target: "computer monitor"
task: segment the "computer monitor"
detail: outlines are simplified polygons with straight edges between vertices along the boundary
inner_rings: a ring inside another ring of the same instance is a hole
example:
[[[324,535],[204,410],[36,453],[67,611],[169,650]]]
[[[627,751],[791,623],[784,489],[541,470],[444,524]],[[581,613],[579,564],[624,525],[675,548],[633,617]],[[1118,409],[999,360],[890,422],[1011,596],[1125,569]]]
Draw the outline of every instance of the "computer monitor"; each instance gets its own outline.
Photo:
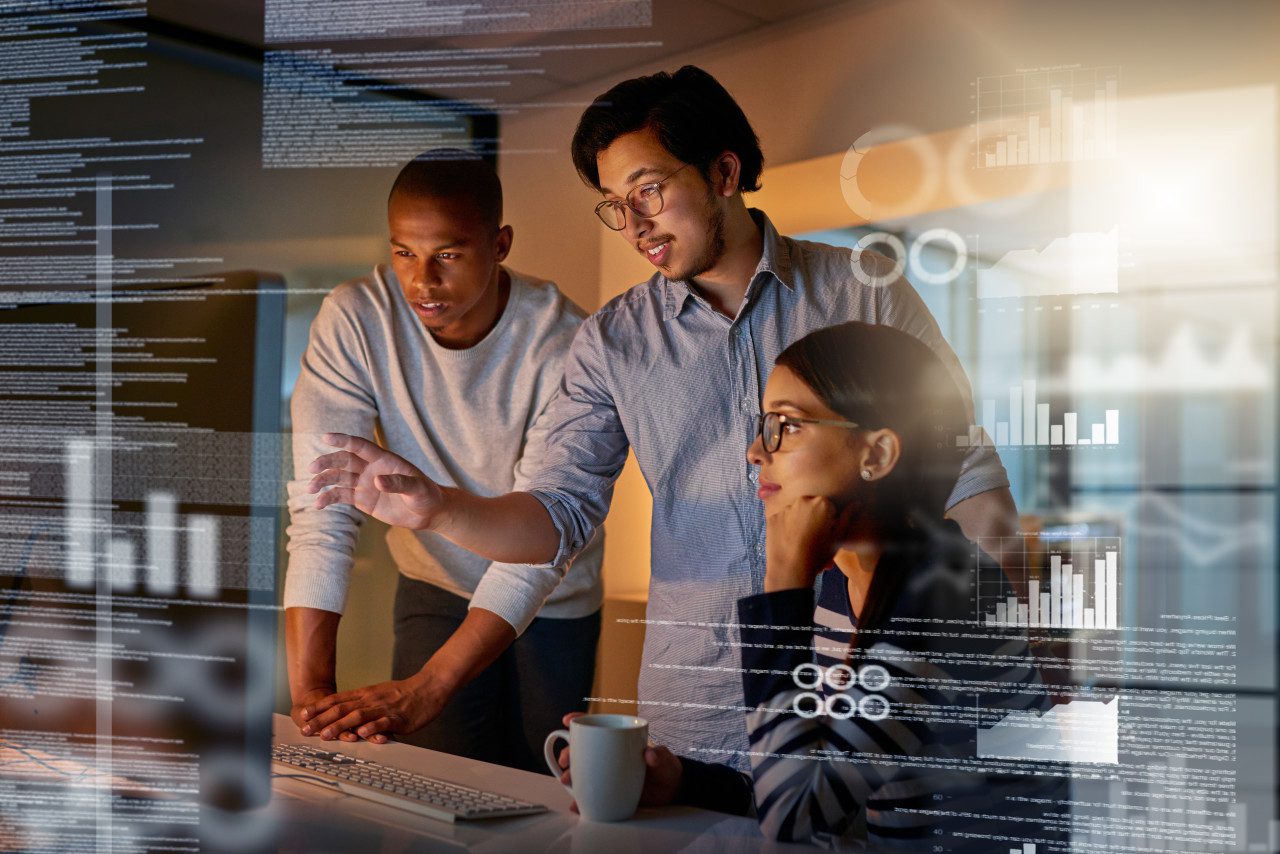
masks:
[[[25,850],[65,850],[68,844],[124,851],[199,844],[200,850],[254,850],[270,832],[238,817],[269,798],[270,721],[274,695],[277,523],[281,497],[280,383],[285,291],[279,276],[236,271],[196,285],[65,292],[46,300],[0,294],[0,784],[6,793],[0,812],[0,838]]]

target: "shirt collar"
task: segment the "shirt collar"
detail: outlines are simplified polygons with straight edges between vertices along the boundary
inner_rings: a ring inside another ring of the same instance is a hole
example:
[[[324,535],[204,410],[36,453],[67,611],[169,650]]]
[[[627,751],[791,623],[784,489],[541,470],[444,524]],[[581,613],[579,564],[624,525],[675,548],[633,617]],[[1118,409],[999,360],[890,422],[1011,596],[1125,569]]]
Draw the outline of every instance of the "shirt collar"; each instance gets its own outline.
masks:
[[[789,290],[794,288],[791,252],[788,242],[779,234],[769,218],[763,211],[751,208],[749,213],[761,229],[763,237],[763,252],[762,257],[753,276],[753,282],[763,274],[770,274]]]
[[[790,248],[786,240],[781,237],[766,214],[760,210],[752,208],[747,210],[762,232],[763,253],[748,287],[747,298],[751,300],[759,289],[762,279],[771,276],[789,290],[794,289]],[[663,305],[663,320],[668,321],[678,316],[686,301],[692,297],[688,282],[684,280],[672,280],[658,274],[664,292]]]

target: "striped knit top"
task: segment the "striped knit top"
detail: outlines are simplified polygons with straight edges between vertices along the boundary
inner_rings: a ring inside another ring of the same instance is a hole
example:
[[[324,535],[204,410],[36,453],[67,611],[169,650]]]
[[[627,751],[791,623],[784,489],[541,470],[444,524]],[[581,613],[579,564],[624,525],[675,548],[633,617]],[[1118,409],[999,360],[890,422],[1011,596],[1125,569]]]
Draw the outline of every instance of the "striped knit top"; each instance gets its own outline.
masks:
[[[936,852],[1005,851],[1033,842],[1038,853],[1066,851],[1065,769],[1044,775],[1045,765],[978,756],[976,733],[1014,710],[1048,710],[1050,702],[1022,632],[976,624],[973,594],[978,573],[1003,584],[1002,570],[962,536],[949,521],[936,530],[885,552],[875,572],[904,573],[902,588],[883,625],[855,651],[849,651],[854,627],[845,578],[837,568],[826,571],[818,598],[809,590],[787,590],[747,597],[738,602],[743,644],[743,677],[755,808],[765,835],[837,849],[868,843],[875,847],[908,847]]]

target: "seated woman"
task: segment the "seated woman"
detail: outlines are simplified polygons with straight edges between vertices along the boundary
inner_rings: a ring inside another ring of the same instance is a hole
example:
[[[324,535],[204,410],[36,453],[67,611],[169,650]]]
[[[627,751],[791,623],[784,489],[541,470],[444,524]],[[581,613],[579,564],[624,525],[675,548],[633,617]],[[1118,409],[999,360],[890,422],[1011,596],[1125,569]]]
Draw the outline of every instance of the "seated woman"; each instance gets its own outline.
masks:
[[[935,851],[1006,851],[1025,842],[1038,843],[1037,852],[1065,851],[1064,771],[1031,777],[1027,762],[978,755],[977,733],[1011,712],[1046,711],[1050,704],[1021,630],[976,624],[974,595],[979,572],[996,595],[1007,595],[1002,571],[942,516],[961,464],[954,437],[966,434],[969,419],[960,393],[935,354],[913,337],[887,326],[848,323],[811,333],[782,352],[765,388],[760,433],[746,455],[759,470],[759,492],[768,521],[764,593],[739,600],[744,691],[751,748],[751,778],[729,768],[649,750],[646,801],[671,800],[748,814],[753,806],[766,836],[833,847],[903,845]]]

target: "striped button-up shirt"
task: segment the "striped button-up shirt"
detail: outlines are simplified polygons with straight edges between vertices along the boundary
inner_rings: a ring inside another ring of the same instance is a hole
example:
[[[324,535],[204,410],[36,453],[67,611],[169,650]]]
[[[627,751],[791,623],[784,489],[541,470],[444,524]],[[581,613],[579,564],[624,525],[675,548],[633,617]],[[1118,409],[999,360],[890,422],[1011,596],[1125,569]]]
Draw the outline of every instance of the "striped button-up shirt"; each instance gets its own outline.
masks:
[[[962,368],[918,294],[904,278],[877,287],[864,284],[852,273],[850,250],[781,237],[763,213],[751,211],[763,234],[763,254],[734,318],[718,312],[686,282],[670,280],[659,274],[610,301],[582,324],[570,349],[561,388],[549,406],[553,428],[541,469],[531,475],[529,491],[546,506],[561,536],[557,563],[576,552],[605,519],[615,482],[631,448],[653,496],[650,591],[639,694],[640,714],[649,720],[651,737],[676,751],[747,768],[740,752],[747,746],[735,621],[736,600],[763,590],[765,521],[756,490],[756,472],[744,455],[754,436],[763,387],[778,354],[810,331],[851,320],[887,324],[916,336],[940,354],[968,399],[971,390]],[[969,453],[949,504],[1008,484],[1007,475],[993,449],[978,447]]]

